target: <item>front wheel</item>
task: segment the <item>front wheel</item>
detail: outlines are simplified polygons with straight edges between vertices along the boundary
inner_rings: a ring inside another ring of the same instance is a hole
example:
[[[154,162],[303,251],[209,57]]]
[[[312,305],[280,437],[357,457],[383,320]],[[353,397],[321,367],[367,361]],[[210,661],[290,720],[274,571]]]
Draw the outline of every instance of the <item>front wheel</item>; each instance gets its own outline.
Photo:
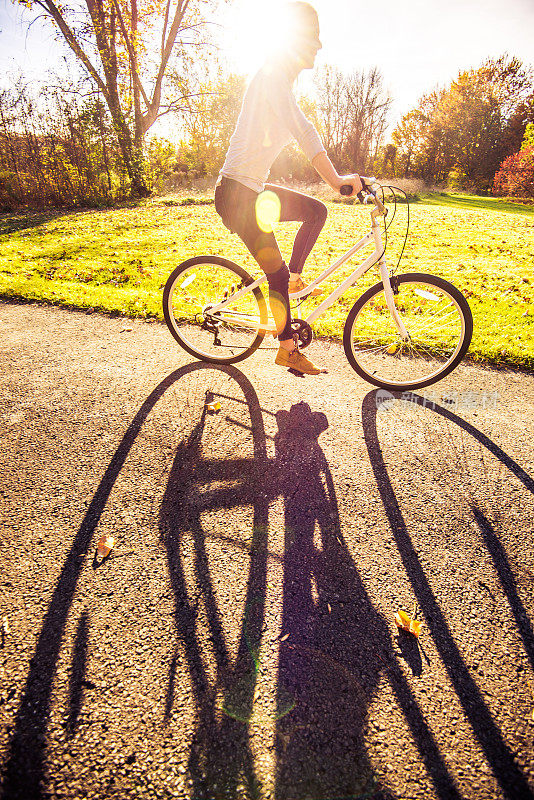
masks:
[[[268,313],[264,297],[259,286],[233,299],[241,289],[253,283],[253,278],[240,266],[226,259],[215,256],[198,256],[181,263],[169,276],[163,292],[163,309],[165,321],[173,337],[190,354],[204,361],[221,364],[236,363],[246,358],[258,348],[265,334],[260,326],[268,323]],[[225,308],[215,313],[210,313],[210,309],[226,300],[230,301]]]
[[[403,339],[387,306],[384,288],[381,282],[367,290],[358,300],[349,313],[344,328],[343,345],[349,363],[362,378],[376,386],[392,390],[408,390],[426,387],[445,377],[459,364],[469,347],[473,329],[472,313],[466,300],[459,290],[446,280],[429,274],[409,273],[392,278],[395,306],[408,334],[407,338]]]

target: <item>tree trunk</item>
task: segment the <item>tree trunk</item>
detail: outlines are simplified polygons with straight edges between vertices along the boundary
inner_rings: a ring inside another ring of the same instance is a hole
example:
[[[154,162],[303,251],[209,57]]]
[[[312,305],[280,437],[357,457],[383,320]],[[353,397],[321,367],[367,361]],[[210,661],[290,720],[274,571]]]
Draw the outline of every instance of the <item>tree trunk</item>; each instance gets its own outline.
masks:
[[[57,0],[35,0],[53,20],[68,44],[102,93],[110,112],[126,170],[131,182],[132,195],[146,196],[150,194],[144,175],[143,138],[146,132],[158,118],[162,100],[162,86],[169,61],[186,12],[191,0],[177,0],[173,14],[170,13],[171,0],[164,0],[165,8],[161,42],[161,50],[152,92],[147,94],[140,79],[137,62],[139,13],[137,0],[130,0],[130,20],[124,19],[119,0],[112,0],[111,5],[101,0],[85,0],[88,16],[84,22],[92,25],[97,48],[104,75],[100,74],[85,49],[86,39],[70,28],[67,20],[73,8],[56,5]],[[132,134],[129,129],[121,105],[118,84],[119,59],[117,53],[117,21],[121,31],[124,44],[127,50],[132,78],[132,92],[134,108],[134,129]],[[164,113],[168,113],[174,103],[169,103]],[[141,98],[146,106],[145,114],[141,107]],[[156,8],[152,13],[158,15]]]
[[[114,5],[111,11],[109,26],[107,29],[104,11],[96,0],[86,0],[93,23],[98,48],[106,79],[102,90],[111,114],[121,153],[131,184],[131,194],[135,197],[146,197],[150,195],[144,176],[142,159],[132,139],[131,133],[122,110],[117,83],[118,73],[118,63],[115,45],[116,31],[115,22],[116,14]]]
[[[104,162],[107,178],[109,196],[111,199],[113,195],[108,153],[104,126],[103,113],[103,109],[99,102],[97,109],[97,119],[100,131],[103,151]]]
[[[123,159],[131,184],[131,192],[134,197],[148,197],[151,193],[146,184],[143,168],[143,164],[131,135],[130,131],[122,112],[119,101],[118,94],[110,97],[108,103],[112,117],[114,127]]]
[[[143,116],[141,106],[141,101],[139,84],[135,77],[138,73],[137,56],[138,15],[137,0],[131,0],[131,27],[132,37],[131,58],[132,88],[134,108],[134,137],[135,147],[138,153],[142,154],[143,142]]]

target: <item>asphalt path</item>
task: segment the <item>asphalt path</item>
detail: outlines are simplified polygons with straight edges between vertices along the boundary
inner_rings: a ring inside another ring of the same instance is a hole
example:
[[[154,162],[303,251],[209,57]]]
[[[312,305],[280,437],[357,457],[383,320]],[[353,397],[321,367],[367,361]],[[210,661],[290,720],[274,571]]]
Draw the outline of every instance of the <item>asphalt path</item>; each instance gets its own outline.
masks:
[[[530,375],[464,364],[435,387],[386,401],[351,370],[338,344],[314,343],[309,352],[330,373],[300,380],[273,364],[274,352],[263,349],[237,367],[220,368],[191,361],[161,325],[31,305],[0,304],[1,554],[0,707],[3,798],[40,798],[276,798],[282,800],[534,798],[534,544],[534,378]],[[424,623],[419,640],[397,629],[394,618],[397,609],[413,613]],[[94,559],[97,540],[107,533],[115,537],[115,547],[102,564]],[[211,398],[222,404],[218,414],[205,412]]]

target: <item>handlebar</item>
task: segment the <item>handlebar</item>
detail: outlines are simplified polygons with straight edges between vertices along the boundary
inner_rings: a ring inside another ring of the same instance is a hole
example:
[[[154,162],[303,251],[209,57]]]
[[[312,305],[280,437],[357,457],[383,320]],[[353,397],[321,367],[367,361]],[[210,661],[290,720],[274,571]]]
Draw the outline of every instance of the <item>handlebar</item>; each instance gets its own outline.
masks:
[[[365,198],[363,193],[364,191],[368,194],[375,196],[376,192],[372,189],[370,184],[377,181],[373,178],[367,178],[363,176],[359,176],[362,184],[362,190],[356,195],[363,204]],[[343,184],[340,189],[340,194],[347,196],[351,195],[352,191],[352,186],[349,184]]]
[[[375,204],[381,214],[387,213],[381,201],[377,196],[377,191],[372,188],[372,184],[376,183],[376,179],[359,175],[362,186],[362,191],[356,193],[360,203],[364,203],[367,197],[372,197]],[[353,186],[349,184],[345,184],[340,187],[340,194],[346,196],[351,195]]]

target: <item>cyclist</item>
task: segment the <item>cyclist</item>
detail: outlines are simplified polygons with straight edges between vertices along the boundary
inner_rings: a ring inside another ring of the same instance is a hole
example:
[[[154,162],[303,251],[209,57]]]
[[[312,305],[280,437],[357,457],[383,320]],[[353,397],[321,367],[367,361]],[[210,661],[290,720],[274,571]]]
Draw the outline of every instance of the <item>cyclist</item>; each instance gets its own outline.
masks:
[[[238,234],[267,276],[269,287],[269,299],[280,346],[274,363],[310,375],[327,371],[316,366],[299,351],[292,334],[289,294],[306,288],[301,276],[305,261],[317,239],[327,217],[327,207],[317,199],[295,191],[265,183],[272,164],[284,146],[294,137],[323,180],[338,192],[344,183],[352,186],[352,196],[362,190],[359,175],[340,176],[329,159],[318,133],[299,108],[292,92],[292,84],[303,69],[312,69],[320,45],[318,13],[307,2],[289,2],[286,7],[288,26],[284,46],[269,58],[248,85],[240,113],[215,190],[215,207],[225,226],[233,233]],[[265,191],[274,192],[280,203],[279,221],[302,221],[295,240],[289,266],[285,264],[270,225],[261,219],[261,206]],[[317,287],[310,294],[317,295],[322,292]]]

